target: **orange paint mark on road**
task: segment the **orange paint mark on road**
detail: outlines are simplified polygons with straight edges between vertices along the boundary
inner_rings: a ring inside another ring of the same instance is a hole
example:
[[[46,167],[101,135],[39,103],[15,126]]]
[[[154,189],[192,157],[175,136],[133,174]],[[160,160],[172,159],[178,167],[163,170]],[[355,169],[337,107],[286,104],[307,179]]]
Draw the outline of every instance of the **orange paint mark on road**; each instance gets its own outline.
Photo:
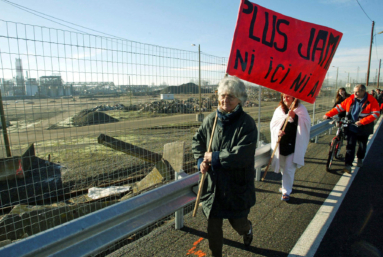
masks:
[[[189,254],[195,255],[199,257],[203,257],[206,256],[206,252],[205,254],[204,252],[200,250],[196,251],[195,250],[197,246],[204,238],[200,237],[202,238],[200,238],[196,241],[193,243],[193,247],[190,249],[189,249],[187,254],[185,255],[191,255]]]

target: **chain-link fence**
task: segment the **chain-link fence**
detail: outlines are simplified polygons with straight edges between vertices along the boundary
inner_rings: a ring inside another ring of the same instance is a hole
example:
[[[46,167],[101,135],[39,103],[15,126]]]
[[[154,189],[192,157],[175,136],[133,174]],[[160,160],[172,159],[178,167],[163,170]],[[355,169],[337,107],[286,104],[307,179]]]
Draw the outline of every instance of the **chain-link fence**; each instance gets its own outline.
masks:
[[[225,74],[227,59],[193,51],[173,49],[126,40],[110,38],[0,20],[0,75],[2,132],[0,154],[0,241],[7,243],[35,234],[131,197],[174,180],[174,173],[182,170],[189,174],[197,172],[191,151],[191,139],[201,122],[199,114],[206,115],[217,108],[216,87]],[[269,122],[280,99],[280,93],[247,83],[249,99],[244,108],[255,120],[258,126],[260,144],[270,142]],[[315,105],[304,103],[311,114],[314,124],[332,105],[338,81],[327,76]],[[151,231],[157,224],[146,229]],[[331,67],[329,73],[335,73]]]

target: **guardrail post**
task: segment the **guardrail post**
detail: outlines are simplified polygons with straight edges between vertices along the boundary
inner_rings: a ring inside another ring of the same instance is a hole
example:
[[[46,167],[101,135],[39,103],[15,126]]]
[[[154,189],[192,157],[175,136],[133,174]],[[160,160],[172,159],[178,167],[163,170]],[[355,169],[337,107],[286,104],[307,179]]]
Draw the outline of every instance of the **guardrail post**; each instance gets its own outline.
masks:
[[[175,229],[178,230],[182,228],[183,228],[184,218],[184,209],[182,208],[175,212]],[[180,170],[180,172],[175,171],[175,180],[178,180],[188,175],[182,170]]]
[[[256,178],[255,176],[256,181],[260,181],[261,179],[261,167],[259,167],[255,169],[256,174]]]

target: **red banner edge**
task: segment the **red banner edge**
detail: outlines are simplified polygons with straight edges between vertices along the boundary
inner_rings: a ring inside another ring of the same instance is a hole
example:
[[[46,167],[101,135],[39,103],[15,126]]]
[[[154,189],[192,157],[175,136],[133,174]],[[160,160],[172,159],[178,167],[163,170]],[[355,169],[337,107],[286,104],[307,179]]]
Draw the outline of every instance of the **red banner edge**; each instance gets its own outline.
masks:
[[[240,3],[238,13],[237,20],[233,36],[232,43],[229,55],[229,57],[226,70],[226,74],[230,75],[232,75],[228,73],[229,65],[231,64],[230,61],[231,58],[230,57],[232,53],[234,44],[234,41],[236,37],[237,31],[238,22],[240,19],[241,11],[243,4],[244,0],[240,0]]]

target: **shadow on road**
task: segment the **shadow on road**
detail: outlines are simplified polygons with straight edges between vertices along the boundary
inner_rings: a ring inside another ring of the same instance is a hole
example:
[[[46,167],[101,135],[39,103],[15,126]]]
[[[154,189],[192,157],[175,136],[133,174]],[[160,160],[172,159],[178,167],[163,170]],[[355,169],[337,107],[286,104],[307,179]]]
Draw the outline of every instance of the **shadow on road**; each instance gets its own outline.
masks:
[[[285,256],[288,254],[284,252],[271,250],[267,249],[257,248],[252,246],[248,247],[245,247],[243,243],[238,242],[227,239],[224,238],[223,244],[232,247],[246,251],[252,253],[259,255],[266,256]],[[207,233],[188,227],[185,226],[182,230],[188,233],[195,235],[199,237],[207,238]]]

